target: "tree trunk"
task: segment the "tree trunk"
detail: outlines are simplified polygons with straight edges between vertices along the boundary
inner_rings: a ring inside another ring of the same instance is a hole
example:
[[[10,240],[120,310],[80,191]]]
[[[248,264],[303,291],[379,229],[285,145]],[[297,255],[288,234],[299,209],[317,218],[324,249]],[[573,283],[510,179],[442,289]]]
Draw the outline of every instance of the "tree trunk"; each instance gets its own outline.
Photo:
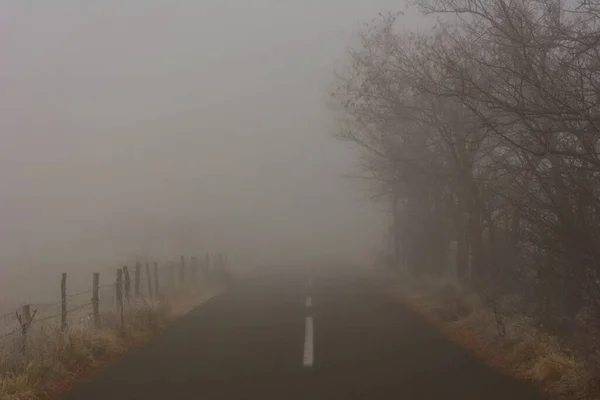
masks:
[[[392,211],[393,225],[392,232],[393,230],[393,267],[396,269],[400,268],[403,264],[401,236],[400,213],[399,206],[398,208],[399,196],[397,191],[395,187],[392,196],[392,202],[391,207]]]
[[[460,193],[458,197],[458,205],[455,217],[457,247],[456,252],[456,276],[460,283],[467,282],[469,271],[469,239],[466,209],[467,207],[464,194]]]
[[[481,281],[481,274],[485,264],[483,244],[482,209],[479,199],[474,199],[472,209],[469,215],[469,228],[471,251],[470,273],[469,280],[470,285],[478,286]]]

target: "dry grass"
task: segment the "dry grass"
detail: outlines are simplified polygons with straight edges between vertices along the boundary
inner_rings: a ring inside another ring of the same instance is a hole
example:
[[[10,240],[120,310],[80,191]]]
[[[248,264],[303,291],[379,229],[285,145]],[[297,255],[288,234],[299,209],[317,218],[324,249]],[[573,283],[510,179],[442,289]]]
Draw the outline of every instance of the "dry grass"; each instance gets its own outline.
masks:
[[[458,287],[447,280],[437,280],[429,279],[414,281],[402,280],[394,285],[392,293],[437,326],[455,342],[471,350],[488,364],[503,372],[522,380],[534,383],[553,398],[560,399],[600,399],[600,394],[595,384],[596,379],[588,366],[568,349],[560,346],[558,339],[536,327],[532,320],[523,316],[499,317],[490,309],[485,307],[477,295],[463,293]]]
[[[157,332],[164,328],[176,318],[185,314],[220,291],[220,287],[215,286],[196,293],[179,294],[151,304],[143,303],[130,307],[125,314],[125,336],[118,327],[120,319],[116,312],[105,313],[101,315],[101,329],[96,329],[87,325],[76,325],[63,332],[54,325],[43,325],[30,331],[25,352],[21,352],[21,338],[17,337],[11,342],[6,343],[0,354],[0,400],[33,400],[59,398],[60,394],[77,380],[116,360],[129,350],[145,343]]]

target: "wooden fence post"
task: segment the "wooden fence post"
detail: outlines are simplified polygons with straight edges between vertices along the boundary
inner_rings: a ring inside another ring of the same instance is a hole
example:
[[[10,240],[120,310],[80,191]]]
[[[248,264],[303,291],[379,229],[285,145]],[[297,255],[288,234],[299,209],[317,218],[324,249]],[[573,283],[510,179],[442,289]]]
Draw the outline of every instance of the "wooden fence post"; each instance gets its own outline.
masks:
[[[198,269],[198,278],[199,282],[203,280],[204,274],[204,259],[201,255],[201,257],[199,257],[197,262],[198,264],[197,271]]]
[[[197,257],[195,256],[191,256],[190,261],[190,276],[191,280],[194,285],[197,285],[198,281],[198,277],[197,270],[198,267],[197,262]]]
[[[146,262],[146,271],[148,286],[148,292],[150,300],[154,299],[153,298],[153,293],[152,278],[152,274],[151,274],[149,262]]]
[[[140,287],[141,281],[141,266],[139,262],[137,262],[135,268],[135,295],[137,299],[141,294],[141,285]]]
[[[227,279],[230,279],[231,277],[229,274],[231,273],[229,259],[227,254],[224,254],[223,257],[223,267],[224,273]]]
[[[22,337],[21,338],[21,350],[23,354],[25,354],[26,348],[27,338],[28,332],[33,321],[33,317],[34,317],[37,310],[34,311],[33,316],[31,313],[31,309],[29,304],[22,306],[22,312],[20,315],[17,311],[16,316],[21,328]]]
[[[210,256],[208,252],[205,255],[205,264],[204,266],[207,277],[210,277]]]
[[[98,329],[100,325],[99,304],[99,273],[94,273],[93,278],[93,292],[92,296],[93,312],[93,319],[95,328]]]
[[[160,292],[159,274],[158,269],[158,262],[155,261],[153,266],[154,268],[154,280],[155,298],[159,300]]]
[[[168,270],[169,268],[169,280],[170,290],[173,291],[174,291],[176,286],[175,275],[175,267],[174,263],[169,263]]]
[[[61,284],[61,331],[65,331],[67,327],[67,304],[66,287],[67,273],[62,273]]]
[[[131,292],[131,278],[127,266],[123,266],[124,282],[124,288],[125,298],[128,303],[130,302]]]
[[[217,260],[216,261],[216,277],[220,283],[222,280],[222,255],[219,251],[216,256]]]
[[[29,304],[23,306],[22,311],[23,318],[25,322],[30,322],[32,318],[31,312],[31,308]]]
[[[119,330],[122,336],[125,331],[124,325],[124,321],[123,298],[123,271],[120,269],[117,270],[116,289],[117,310],[120,317],[120,323]]]
[[[185,284],[185,257],[182,255],[180,258],[180,285],[183,287]]]

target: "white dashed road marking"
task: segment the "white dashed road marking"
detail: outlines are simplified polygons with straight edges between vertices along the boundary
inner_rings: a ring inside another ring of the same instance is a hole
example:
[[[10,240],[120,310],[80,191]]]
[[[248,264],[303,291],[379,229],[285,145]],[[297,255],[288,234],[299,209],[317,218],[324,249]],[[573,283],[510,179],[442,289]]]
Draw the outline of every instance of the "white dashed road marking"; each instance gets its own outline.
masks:
[[[304,349],[303,366],[307,367],[311,367],[313,365],[314,361],[313,336],[314,336],[313,327],[313,318],[310,316],[305,318],[305,336]]]

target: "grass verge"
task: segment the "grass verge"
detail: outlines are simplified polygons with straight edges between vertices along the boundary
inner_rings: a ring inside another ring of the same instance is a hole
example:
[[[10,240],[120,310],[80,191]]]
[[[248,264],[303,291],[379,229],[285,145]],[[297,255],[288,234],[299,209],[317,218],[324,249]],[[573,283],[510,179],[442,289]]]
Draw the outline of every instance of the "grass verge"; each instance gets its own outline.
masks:
[[[0,356],[0,400],[34,400],[57,399],[77,381],[92,377],[94,373],[115,362],[125,353],[146,343],[156,334],[166,328],[170,323],[223,290],[220,286],[215,285],[199,292],[180,294],[151,303],[144,302],[128,307],[124,314],[125,329],[123,334],[119,324],[120,316],[115,312],[101,314],[101,327],[97,329],[87,325],[73,325],[63,333],[56,325],[44,325],[31,330],[27,337],[26,346],[23,352],[22,339],[18,337],[12,342],[4,344]]]
[[[430,279],[411,280],[405,278],[393,280],[392,294],[437,327],[456,343],[469,349],[489,365],[518,379],[533,383],[552,398],[568,400],[581,399],[591,400],[600,398],[600,393],[597,374],[592,373],[593,369],[567,347],[560,344],[559,338],[548,333],[536,325],[532,319],[520,315],[502,316],[490,308],[485,306],[476,294],[466,293],[447,281]]]

